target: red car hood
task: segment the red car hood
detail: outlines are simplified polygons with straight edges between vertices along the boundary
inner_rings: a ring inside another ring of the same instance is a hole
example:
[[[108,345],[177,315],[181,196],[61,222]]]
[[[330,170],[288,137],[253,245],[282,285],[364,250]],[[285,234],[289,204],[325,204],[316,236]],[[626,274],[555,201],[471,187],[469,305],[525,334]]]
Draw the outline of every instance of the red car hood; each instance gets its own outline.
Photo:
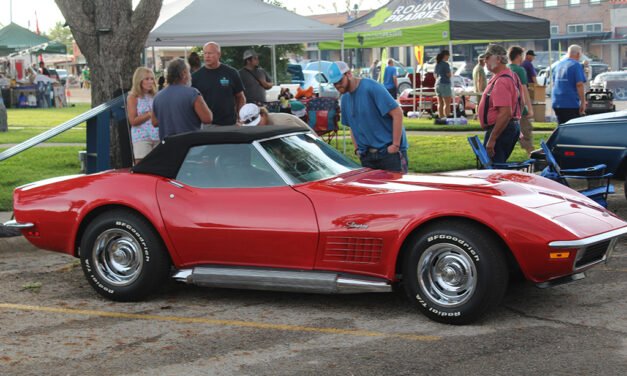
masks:
[[[477,193],[492,197],[502,202],[517,206],[559,225],[578,237],[586,237],[627,226],[626,222],[586,197],[567,187],[545,178],[532,174],[502,170],[477,170],[459,171],[436,175],[402,174],[377,170],[362,170],[318,183],[332,185],[351,185],[346,188],[356,194],[371,195],[433,190],[444,192],[451,191]]]

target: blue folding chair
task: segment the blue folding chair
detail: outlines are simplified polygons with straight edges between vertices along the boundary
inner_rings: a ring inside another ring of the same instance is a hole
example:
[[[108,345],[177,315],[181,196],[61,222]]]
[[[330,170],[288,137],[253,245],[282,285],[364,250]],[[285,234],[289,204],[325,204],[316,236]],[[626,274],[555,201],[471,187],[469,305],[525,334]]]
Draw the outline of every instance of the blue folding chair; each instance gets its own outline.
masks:
[[[573,179],[586,180],[588,188],[578,192],[589,198],[606,208],[607,206],[607,195],[615,192],[614,186],[610,182],[610,177],[614,174],[610,173],[604,173],[606,165],[602,164],[583,168],[573,169],[561,169],[557,163],[551,151],[544,141],[545,140],[541,140],[540,144],[545,154],[547,165],[540,174],[542,176],[560,183],[564,185],[569,186],[567,179]]]
[[[505,169],[522,170],[530,172],[536,159],[532,159],[522,162],[493,163],[484,146],[477,135],[474,136],[468,137],[468,141],[472,149],[476,156],[477,169]]]

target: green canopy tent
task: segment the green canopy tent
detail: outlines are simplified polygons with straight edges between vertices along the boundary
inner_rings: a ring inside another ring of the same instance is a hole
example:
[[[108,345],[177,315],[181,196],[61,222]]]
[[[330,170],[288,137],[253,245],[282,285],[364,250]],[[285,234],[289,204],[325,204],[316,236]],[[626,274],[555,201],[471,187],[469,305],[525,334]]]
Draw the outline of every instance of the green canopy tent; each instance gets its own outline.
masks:
[[[35,33],[14,23],[11,23],[0,30],[0,56],[5,56],[25,50],[30,54],[40,54],[44,53],[59,54],[65,54],[67,50],[64,44],[53,42],[49,39],[41,35]],[[28,49],[35,47],[32,51]]]
[[[494,41],[550,39],[550,21],[516,13],[479,0],[392,0],[381,8],[341,26],[344,30],[343,48],[365,48],[410,45],[436,45],[482,43]],[[319,42],[319,49],[341,49],[342,42]]]
[[[392,0],[378,9],[341,26],[344,30],[344,40],[340,42],[319,42],[319,49],[366,48],[411,45],[448,45],[451,52],[453,44],[487,43],[497,41],[550,39],[550,21],[513,12],[479,0]],[[455,118],[457,111],[452,111]]]

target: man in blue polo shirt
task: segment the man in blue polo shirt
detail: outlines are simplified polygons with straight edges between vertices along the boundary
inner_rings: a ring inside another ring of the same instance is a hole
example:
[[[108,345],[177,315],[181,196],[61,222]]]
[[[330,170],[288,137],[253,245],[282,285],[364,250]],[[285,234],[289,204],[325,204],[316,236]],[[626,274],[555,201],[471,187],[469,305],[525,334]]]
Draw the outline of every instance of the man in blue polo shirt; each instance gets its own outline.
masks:
[[[329,69],[329,80],[342,95],[341,100],[341,114],[342,124],[351,128],[351,135],[356,153],[360,159],[362,166],[377,169],[401,172],[407,172],[407,151],[408,145],[402,122],[403,116],[402,111],[396,101],[381,84],[371,79],[353,77],[346,63],[336,60]]]
[[[551,98],[552,102],[552,106],[557,118],[559,124],[561,124],[585,114],[585,99],[584,86],[586,79],[583,68],[579,61],[581,57],[582,49],[579,45],[571,45],[568,49],[568,58],[559,62],[552,71],[553,82],[553,86]]]
[[[384,74],[384,80],[383,84],[386,90],[389,92],[392,97],[396,99],[398,92],[397,70],[394,66],[394,62],[393,58],[388,60],[388,65],[385,69]]]

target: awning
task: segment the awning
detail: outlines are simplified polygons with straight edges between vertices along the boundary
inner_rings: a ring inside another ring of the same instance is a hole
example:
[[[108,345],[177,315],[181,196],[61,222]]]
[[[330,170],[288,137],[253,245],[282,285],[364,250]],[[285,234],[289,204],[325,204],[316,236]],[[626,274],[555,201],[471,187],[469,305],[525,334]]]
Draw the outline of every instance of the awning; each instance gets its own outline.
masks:
[[[552,35],[550,40],[560,40],[577,39],[600,38],[604,39],[610,37],[612,33],[610,32],[591,32],[587,33],[576,33],[561,35]]]
[[[550,21],[513,12],[480,0],[393,0],[377,10],[343,25],[344,33],[344,48],[361,48],[409,45],[436,45],[474,43],[488,43],[494,41],[547,39],[550,35]],[[319,42],[320,49],[341,49],[341,42]]]
[[[627,44],[627,38],[610,38],[612,39],[607,39],[591,42],[592,45],[611,45],[616,44],[620,45],[623,44]]]

